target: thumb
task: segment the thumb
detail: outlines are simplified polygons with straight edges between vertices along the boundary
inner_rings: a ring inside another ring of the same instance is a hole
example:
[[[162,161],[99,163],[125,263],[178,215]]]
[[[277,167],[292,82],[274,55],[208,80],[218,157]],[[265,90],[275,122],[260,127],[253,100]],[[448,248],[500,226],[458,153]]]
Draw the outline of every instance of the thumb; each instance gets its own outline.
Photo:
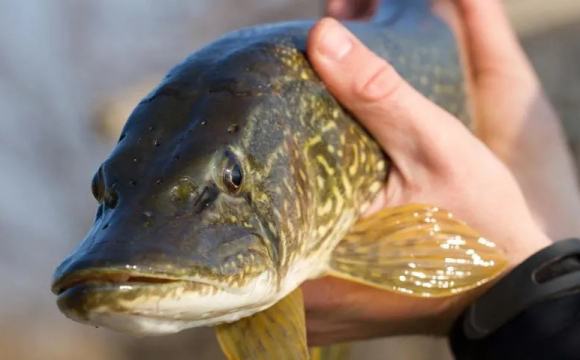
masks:
[[[408,162],[414,159],[438,161],[441,157],[440,149],[452,150],[450,146],[459,146],[457,131],[468,132],[459,121],[415,90],[411,85],[404,81],[392,66],[372,52],[335,19],[325,18],[315,25],[310,34],[307,49],[311,63],[329,90],[358,120],[371,134],[395,163]]]

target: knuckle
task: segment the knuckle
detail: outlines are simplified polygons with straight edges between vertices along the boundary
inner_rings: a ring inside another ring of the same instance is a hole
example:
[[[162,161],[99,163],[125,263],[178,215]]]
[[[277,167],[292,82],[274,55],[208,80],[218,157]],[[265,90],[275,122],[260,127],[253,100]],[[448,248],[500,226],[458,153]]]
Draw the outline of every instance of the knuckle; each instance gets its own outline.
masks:
[[[354,92],[356,96],[367,101],[375,101],[390,98],[399,91],[403,83],[402,79],[393,67],[381,58],[375,57],[371,66],[368,67],[369,70],[365,71],[366,74],[360,77],[360,81],[356,82]]]

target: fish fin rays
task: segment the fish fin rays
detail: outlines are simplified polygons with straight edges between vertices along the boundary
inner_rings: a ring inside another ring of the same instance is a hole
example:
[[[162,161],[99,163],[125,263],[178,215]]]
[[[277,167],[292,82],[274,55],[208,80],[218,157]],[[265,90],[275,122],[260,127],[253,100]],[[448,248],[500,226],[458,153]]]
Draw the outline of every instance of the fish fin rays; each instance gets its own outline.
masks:
[[[501,251],[491,242],[479,236],[477,232],[445,210],[430,205],[407,205],[380,211],[365,219],[359,220],[332,253],[328,274],[329,275],[387,290],[419,297],[437,297],[450,296],[474,288],[487,282],[499,275],[507,265],[507,260]]]
[[[286,360],[304,360],[309,359],[306,336],[305,314],[302,293],[299,288],[294,291],[269,308],[260,312],[232,323],[223,324],[216,326],[216,334],[221,348],[228,360],[269,360],[273,359]]]
[[[340,343],[321,347],[316,347],[310,348],[310,360],[348,360],[350,357],[350,353],[351,347],[349,343]]]

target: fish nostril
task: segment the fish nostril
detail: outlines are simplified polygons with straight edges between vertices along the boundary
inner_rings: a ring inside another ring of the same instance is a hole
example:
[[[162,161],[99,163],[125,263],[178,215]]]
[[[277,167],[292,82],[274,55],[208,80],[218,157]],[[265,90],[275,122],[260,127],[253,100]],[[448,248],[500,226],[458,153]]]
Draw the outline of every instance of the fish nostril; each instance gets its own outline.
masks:
[[[170,191],[171,199],[175,202],[182,203],[191,202],[194,198],[197,188],[195,184],[190,180],[186,178],[181,178],[177,183]]]
[[[118,200],[118,195],[116,191],[112,189],[108,189],[110,190],[106,191],[104,201],[107,206],[111,209],[113,209],[117,206]]]

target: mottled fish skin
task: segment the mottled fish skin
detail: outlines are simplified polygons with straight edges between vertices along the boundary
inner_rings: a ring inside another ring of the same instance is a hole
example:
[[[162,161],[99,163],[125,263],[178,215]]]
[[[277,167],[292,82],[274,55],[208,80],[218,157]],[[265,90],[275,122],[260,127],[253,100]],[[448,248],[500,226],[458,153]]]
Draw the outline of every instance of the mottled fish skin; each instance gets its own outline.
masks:
[[[259,26],[234,32],[202,48],[173,69],[161,83],[136,108],[128,120],[117,145],[95,175],[93,190],[100,203],[94,226],[80,245],[56,270],[53,291],[58,294],[61,310],[77,321],[99,323],[90,313],[100,308],[104,311],[163,317],[163,308],[134,310],[137,303],[187,296],[207,297],[208,301],[227,291],[248,299],[236,309],[215,308],[210,317],[219,318],[237,310],[247,310],[245,316],[277,301],[303,281],[323,274],[331,251],[344,236],[385,182],[390,163],[372,138],[330,95],[312,69],[305,54],[306,37],[314,22],[301,21]],[[407,81],[432,100],[467,122],[462,76],[454,38],[446,26],[425,9],[409,15],[400,15],[382,23],[352,23],[347,26],[369,47],[392,64]],[[239,189],[232,190],[223,180],[236,164],[241,168],[243,179]],[[122,291],[111,283],[115,276],[129,282],[130,288]],[[92,290],[90,284],[71,286],[88,280],[108,287]],[[177,316],[173,318],[195,320],[191,314]],[[239,316],[227,317],[227,321],[236,320]]]

